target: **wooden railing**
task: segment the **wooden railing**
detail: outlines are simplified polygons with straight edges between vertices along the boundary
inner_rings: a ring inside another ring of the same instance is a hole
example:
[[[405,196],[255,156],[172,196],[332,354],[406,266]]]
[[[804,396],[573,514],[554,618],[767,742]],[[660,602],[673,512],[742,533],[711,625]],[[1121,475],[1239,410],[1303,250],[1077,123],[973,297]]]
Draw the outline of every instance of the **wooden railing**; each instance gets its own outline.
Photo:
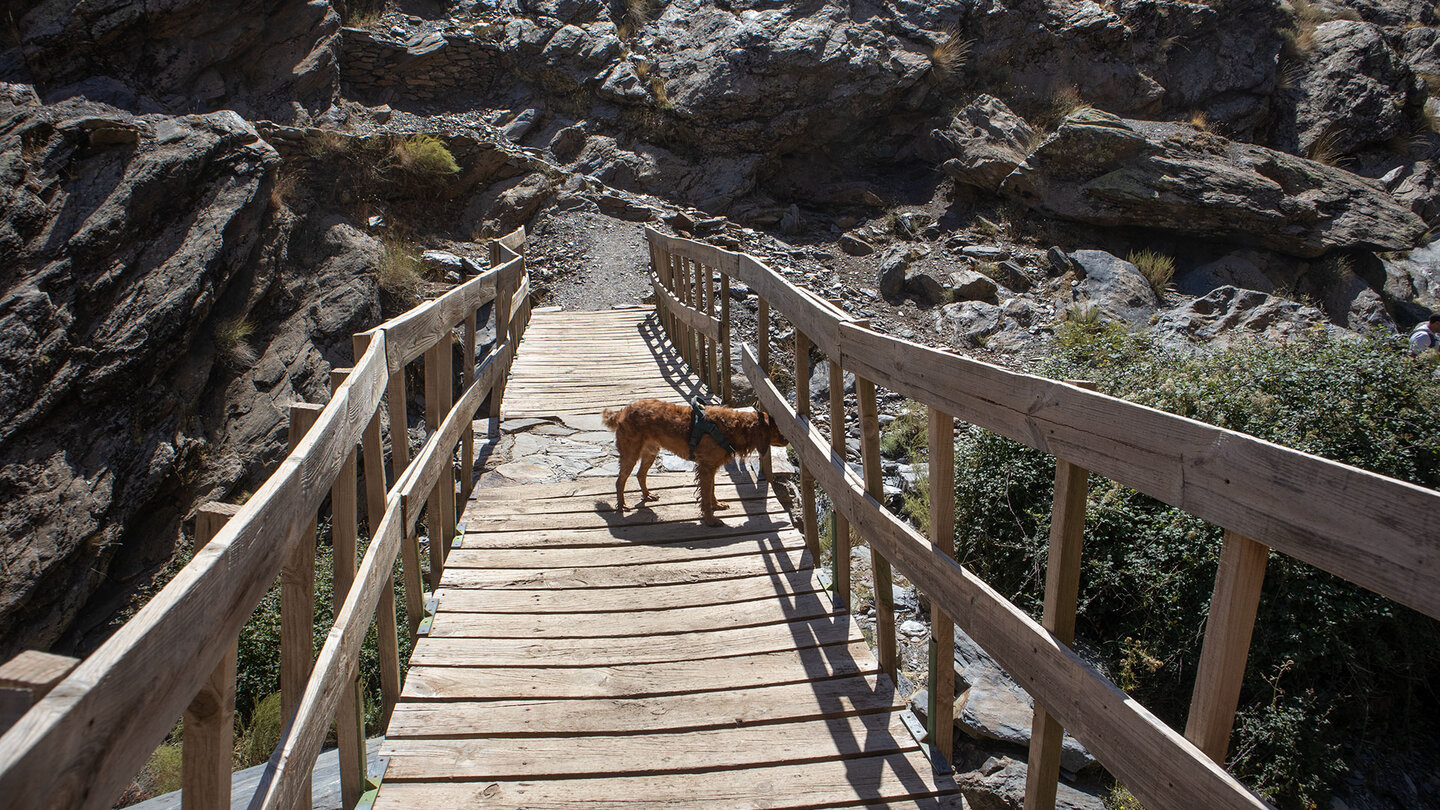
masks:
[[[1026,790],[1026,808],[1054,807],[1062,732],[1069,731],[1148,808],[1258,808],[1268,806],[1222,768],[1235,713],[1268,552],[1273,548],[1427,614],[1440,618],[1440,544],[1433,526],[1440,513],[1440,493],[1061,382],[1025,375],[878,333],[749,256],[648,230],[658,310],[674,344],[704,374],[729,380],[729,357],[715,364],[710,342],[728,356],[729,318],[714,319],[709,290],[736,278],[759,295],[757,345],[744,349],[743,366],[762,407],[777,419],[800,461],[805,535],[813,553],[818,550],[812,476],[835,506],[834,556],[836,599],[848,601],[850,526],[872,547],[878,654],[882,667],[893,679],[897,662],[889,568],[892,563],[932,601],[932,643],[930,739],[948,761],[953,717],[952,618],[1029,692],[1036,704]],[[1095,472],[1226,529],[1188,722],[1182,737],[1072,651],[1088,472]],[[958,418],[1056,456],[1057,471],[1043,616],[1038,623],[954,560],[954,499],[932,496],[928,539],[882,505],[876,385],[927,405],[932,493],[953,490],[953,423]],[[795,402],[790,404],[771,380],[769,321],[772,308],[795,327]],[[809,362],[812,345],[830,361],[829,436],[813,425],[809,413]],[[845,462],[844,370],[855,373],[862,452],[861,474]]]
[[[355,337],[356,365],[335,373],[333,394],[327,406],[296,404],[291,413],[291,452],[265,484],[242,506],[206,505],[196,515],[196,554],[188,565],[108,641],[55,684],[0,740],[0,795],[6,808],[109,808],[184,712],[183,801],[185,808],[230,808],[236,639],[279,574],[281,586],[281,686],[286,726],[250,804],[251,809],[309,807],[311,772],[330,725],[337,726],[344,803],[352,808],[366,789],[363,713],[357,663],[362,641],[373,621],[379,638],[384,716],[388,717],[401,689],[392,574],[397,556],[402,557],[408,632],[418,633],[425,613],[417,525],[423,512],[429,525],[431,586],[438,582],[457,524],[454,455],[460,450],[462,497],[470,491],[474,460],[473,418],[488,395],[497,416],[504,378],[529,316],[523,228],[492,243],[491,269],[437,298]],[[311,663],[316,517],[329,495],[334,556],[335,622],[316,660]],[[424,354],[429,437],[413,463],[409,459],[404,368]],[[476,366],[477,310],[494,300],[496,339],[491,352]],[[357,462],[364,467],[370,543],[356,568],[358,529]],[[451,408],[453,331],[463,325],[462,396]],[[381,398],[387,399],[393,486],[385,486]]]

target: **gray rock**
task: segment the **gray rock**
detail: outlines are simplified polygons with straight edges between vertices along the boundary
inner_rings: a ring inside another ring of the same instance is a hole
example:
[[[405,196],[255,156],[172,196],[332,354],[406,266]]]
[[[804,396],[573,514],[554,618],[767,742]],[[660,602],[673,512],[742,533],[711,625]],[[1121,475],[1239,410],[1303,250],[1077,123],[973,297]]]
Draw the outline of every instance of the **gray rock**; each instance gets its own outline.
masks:
[[[1183,294],[1202,297],[1219,288],[1228,286],[1268,293],[1274,291],[1274,284],[1262,269],[1263,258],[1259,252],[1248,249],[1229,253],[1216,260],[1198,266],[1178,277],[1176,284],[1177,290]]]
[[[957,112],[945,128],[931,131],[931,139],[938,157],[942,161],[941,170],[956,181],[990,191],[998,189],[1002,180],[1023,161],[1036,136],[1035,131],[1001,101],[991,96],[983,94]]]
[[[972,810],[1021,810],[1024,806],[1025,787],[1027,770],[1026,763],[1006,757],[992,757],[977,770],[956,775],[956,780],[967,803]],[[1062,780],[1058,786],[1055,807],[1059,810],[1104,810],[1105,804],[1101,796],[1077,789]]]
[[[944,305],[936,318],[936,330],[954,345],[972,347],[979,345],[981,341],[1000,330],[1001,326],[1001,309],[996,305],[979,301],[965,301]]]
[[[906,289],[907,275],[910,263],[910,254],[904,246],[896,246],[885,251],[879,258],[877,272],[879,293],[888,298],[895,298],[903,295]]]
[[[1080,285],[1080,291],[1104,312],[1114,317],[1136,325],[1146,325],[1155,313],[1159,302],[1151,286],[1135,265],[1100,250],[1080,250],[1070,255],[1085,273],[1085,279]]]
[[[998,262],[1010,258],[1011,252],[1004,247],[989,245],[973,245],[962,248],[961,253],[966,257],[980,261]]]
[[[1440,239],[1403,254],[1382,256],[1387,277],[1385,291],[1396,299],[1414,302],[1429,310],[1440,310]],[[1418,313],[1414,319],[1420,320]]]
[[[996,282],[984,274],[970,270],[963,270],[951,274],[949,280],[950,290],[954,300],[959,301],[971,300],[995,303],[997,299],[998,289]]]
[[[1371,23],[1343,20],[1335,20],[1319,24],[1314,31],[1314,49],[1308,57],[1296,88],[1299,98],[1296,108],[1297,146],[1305,154],[1313,148],[1322,148],[1340,155],[1350,154],[1368,145],[1383,143],[1408,131],[1405,113],[1411,80],[1409,71],[1400,57],[1386,42],[1382,30]]]
[[[1001,189],[1043,213],[1098,225],[1147,227],[1267,247],[1293,256],[1314,257],[1336,248],[1409,249],[1425,229],[1423,222],[1382,190],[1348,172],[1269,149],[1230,141],[1177,124],[1127,120],[1092,109],[1074,114],[1006,180]]]
[[[453,272],[458,276],[465,272],[465,262],[461,257],[447,251],[433,250],[427,250],[422,253],[421,260],[425,269],[435,275],[442,275]]]
[[[837,241],[843,251],[852,256],[864,256],[873,253],[875,249],[869,242],[853,234],[846,233],[841,235]]]
[[[1182,341],[1225,344],[1242,335],[1259,335],[1268,340],[1276,341],[1300,336],[1327,323],[1325,315],[1317,309],[1258,291],[1225,286],[1214,290],[1184,306],[1162,313],[1154,329],[1156,334]]]
[[[1081,272],[1080,268],[1069,255],[1057,246],[1053,246],[1047,250],[1046,256],[1053,273],[1060,275],[1072,272]]]
[[[1026,292],[1034,286],[1034,279],[1015,262],[1006,260],[996,264],[996,281],[1006,287],[1017,292]]]
[[[1432,161],[1420,161],[1396,168],[1381,180],[1395,198],[1427,223],[1440,222],[1440,172]]]

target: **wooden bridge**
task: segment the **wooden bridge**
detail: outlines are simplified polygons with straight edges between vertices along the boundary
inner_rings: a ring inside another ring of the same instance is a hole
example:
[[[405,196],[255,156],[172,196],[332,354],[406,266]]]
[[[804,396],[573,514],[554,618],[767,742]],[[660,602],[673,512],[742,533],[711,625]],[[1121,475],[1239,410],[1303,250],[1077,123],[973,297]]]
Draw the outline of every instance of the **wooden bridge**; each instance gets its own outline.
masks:
[[[310,774],[331,726],[336,730],[345,807],[728,807],[962,806],[947,765],[953,718],[952,622],[960,625],[1036,698],[1025,806],[1053,807],[1062,729],[1076,737],[1149,808],[1266,807],[1222,767],[1269,551],[1300,558],[1431,616],[1440,616],[1440,494],[1057,382],[1021,375],[877,333],[751,257],[649,231],[656,310],[531,313],[521,231],[494,242],[491,270],[355,339],[355,367],[337,373],[330,403],[292,410],[292,454],[244,506],[209,505],[197,513],[195,559],[118,633],[84,662],[28,653],[0,668],[0,695],[36,701],[0,740],[0,795],[10,808],[108,808],[183,713],[185,808],[230,808],[235,638],[278,576],[282,601],[282,691],[287,728],[247,806],[253,809],[310,807]],[[609,476],[518,486],[476,487],[476,439],[509,418],[584,421],[637,397],[730,396],[732,278],[757,294],[758,337],[740,359],[761,406],[779,421],[800,463],[793,526],[769,461],[726,469],[719,493],[733,502],[721,528],[700,525],[689,475],[652,475],[660,502],[620,515]],[[1183,734],[1160,721],[1071,651],[1089,470],[1186,510],[1227,529],[1189,719]],[[953,560],[953,505],[935,498],[925,538],[881,504],[877,385],[929,407],[930,486],[949,491],[956,418],[1055,454],[1057,474],[1044,614],[1037,623]],[[891,589],[892,564],[930,598],[933,630],[928,731],[901,721]],[[377,785],[368,777],[357,656],[371,627],[379,634],[387,767]],[[317,658],[311,658],[316,514],[326,501],[335,559],[336,620]],[[870,544],[877,629],[873,655],[847,610],[851,538]],[[423,358],[428,439],[412,460],[406,434],[406,366]],[[817,484],[834,507],[833,594],[818,585]],[[809,361],[817,351],[830,367],[828,431],[810,419]],[[797,372],[782,375],[769,358],[773,320],[792,328]],[[846,419],[859,420],[863,465],[856,471],[843,457]],[[477,359],[480,313],[494,319],[496,341]],[[417,639],[402,684],[398,634]],[[842,373],[857,375],[855,413],[847,413]],[[403,612],[392,603],[397,559],[403,576]]]

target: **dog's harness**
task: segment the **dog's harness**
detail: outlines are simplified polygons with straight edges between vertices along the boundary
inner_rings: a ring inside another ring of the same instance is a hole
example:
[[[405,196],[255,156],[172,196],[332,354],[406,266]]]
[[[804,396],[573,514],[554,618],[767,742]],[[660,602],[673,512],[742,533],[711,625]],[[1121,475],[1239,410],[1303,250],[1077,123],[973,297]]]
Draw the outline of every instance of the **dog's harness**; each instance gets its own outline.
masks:
[[[727,454],[735,455],[736,451],[734,447],[715,422],[706,417],[704,411],[706,406],[697,400],[691,404],[691,426],[689,436],[689,459],[693,461],[695,457],[695,449],[703,437],[708,434]]]

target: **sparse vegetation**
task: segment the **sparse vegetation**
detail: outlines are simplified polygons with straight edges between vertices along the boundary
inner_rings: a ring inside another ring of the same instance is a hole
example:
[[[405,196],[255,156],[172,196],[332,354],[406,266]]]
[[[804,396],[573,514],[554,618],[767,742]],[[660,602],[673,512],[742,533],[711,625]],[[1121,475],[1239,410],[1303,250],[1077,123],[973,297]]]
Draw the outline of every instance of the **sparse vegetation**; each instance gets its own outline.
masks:
[[[1092,303],[1078,301],[1069,305],[1063,310],[1061,319],[1062,323],[1078,326],[1091,326],[1099,324],[1102,320],[1100,310]]]
[[[963,68],[967,61],[976,40],[962,38],[959,29],[952,29],[946,33],[945,38],[932,49],[931,57],[932,75],[936,80],[944,80]]]
[[[222,321],[215,329],[214,335],[218,355],[230,365],[243,367],[254,363],[257,359],[254,351],[247,343],[248,338],[254,333],[255,323],[242,316]]]
[[[1191,112],[1187,122],[1195,129],[1202,132],[1212,132],[1211,124],[1206,113],[1201,110],[1196,110]]]
[[[977,215],[971,223],[971,229],[982,236],[993,238],[1002,234],[1004,229],[1001,226],[989,219],[983,216]]]
[[[455,174],[460,169],[453,155],[440,139],[432,135],[416,134],[407,138],[395,140],[391,148],[390,157],[392,164],[406,175],[420,181],[432,180]]]
[[[650,90],[657,107],[664,110],[670,110],[675,107],[668,97],[667,85],[663,77],[656,75],[650,77],[649,84]]]
[[[1347,159],[1342,147],[1342,135],[1340,131],[1332,127],[1327,129],[1310,144],[1306,151],[1306,157],[1311,160],[1326,165],[1339,167]]]
[[[394,298],[400,309],[408,309],[421,301],[424,281],[419,249],[400,239],[388,239],[383,242],[377,270],[377,282],[380,290]]]
[[[659,11],[663,8],[663,0],[623,0],[623,12],[620,19],[616,21],[617,34],[622,39],[629,39],[658,15]]]
[[[1040,117],[1040,121],[1043,127],[1049,130],[1055,129],[1069,116],[1089,106],[1084,100],[1075,86],[1069,85],[1057,90],[1046,105]]]
[[[1136,266],[1147,281],[1157,297],[1162,299],[1170,292],[1175,271],[1175,263],[1173,257],[1148,249],[1133,251],[1127,256],[1127,261]]]

